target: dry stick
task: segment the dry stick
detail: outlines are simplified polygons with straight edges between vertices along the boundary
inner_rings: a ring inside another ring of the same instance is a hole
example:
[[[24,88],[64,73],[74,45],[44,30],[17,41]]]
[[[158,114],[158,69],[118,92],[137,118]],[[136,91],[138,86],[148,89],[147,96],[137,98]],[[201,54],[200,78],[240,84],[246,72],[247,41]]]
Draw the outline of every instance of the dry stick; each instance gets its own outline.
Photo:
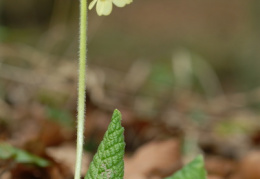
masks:
[[[83,151],[84,133],[85,108],[85,95],[86,97],[85,90],[86,73],[87,53],[87,0],[81,0],[80,3],[80,35],[79,56],[79,75],[78,96],[78,103],[77,130],[77,150],[76,159],[75,172],[74,179],[80,179],[81,175],[80,176],[81,171],[82,155]]]

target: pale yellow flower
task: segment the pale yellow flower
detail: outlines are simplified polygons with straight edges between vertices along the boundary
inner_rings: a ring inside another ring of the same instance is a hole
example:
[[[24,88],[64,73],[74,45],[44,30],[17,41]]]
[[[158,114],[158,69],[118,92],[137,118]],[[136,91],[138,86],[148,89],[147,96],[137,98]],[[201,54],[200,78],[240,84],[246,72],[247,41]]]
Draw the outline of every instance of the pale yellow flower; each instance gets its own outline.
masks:
[[[96,4],[97,4],[96,7],[97,14],[100,16],[105,15],[105,16],[109,15],[112,11],[112,9],[113,5],[111,4],[113,4],[117,6],[118,7],[124,7],[126,5],[131,3],[133,1],[131,0],[94,0],[90,3],[89,8],[90,9],[92,9],[95,5]]]

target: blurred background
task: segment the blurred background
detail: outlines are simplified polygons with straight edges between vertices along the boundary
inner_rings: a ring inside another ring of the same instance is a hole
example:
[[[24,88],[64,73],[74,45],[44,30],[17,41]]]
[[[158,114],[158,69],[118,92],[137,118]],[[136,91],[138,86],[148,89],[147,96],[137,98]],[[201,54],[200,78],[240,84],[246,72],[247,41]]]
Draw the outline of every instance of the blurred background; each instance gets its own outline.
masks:
[[[195,1],[165,0],[137,0],[124,8],[113,7],[112,15],[105,17],[98,17],[95,10],[89,11],[88,42],[87,111],[85,138],[85,158],[83,168],[84,173],[109,123],[113,109],[118,108],[124,117],[122,123],[125,128],[126,152],[126,171],[125,178],[163,178],[171,174],[200,153],[204,154],[210,179],[256,179],[260,178],[257,166],[260,162],[260,154],[258,150],[260,142],[260,74],[259,70],[260,22],[260,0],[228,0]],[[65,0],[42,0],[34,1],[0,0],[0,141],[22,149],[51,161],[53,165],[45,168],[24,164],[15,160],[0,158],[0,178],[28,179],[35,178],[72,178],[74,168],[77,90],[78,58],[79,1]]]

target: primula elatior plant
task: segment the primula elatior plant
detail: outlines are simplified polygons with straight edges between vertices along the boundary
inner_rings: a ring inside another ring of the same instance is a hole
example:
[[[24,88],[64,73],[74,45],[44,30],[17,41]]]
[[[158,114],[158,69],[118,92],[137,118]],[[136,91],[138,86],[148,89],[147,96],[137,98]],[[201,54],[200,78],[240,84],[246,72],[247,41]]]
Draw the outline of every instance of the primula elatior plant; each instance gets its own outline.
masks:
[[[85,109],[85,98],[86,94],[85,93],[86,75],[87,53],[87,9],[88,11],[87,4],[87,0],[80,0],[80,25],[79,61],[78,99],[78,106],[77,110],[78,114],[77,119],[77,150],[76,159],[75,172],[74,179],[80,179],[80,175],[82,159],[83,147],[84,135],[83,137],[84,131]],[[112,3],[119,7],[123,7],[127,4],[131,3],[133,0],[93,0],[88,8],[92,9],[96,3],[97,5],[97,11],[98,15],[109,15],[112,11]],[[95,179],[102,177],[99,173],[100,169],[102,172],[102,166],[105,171],[113,169],[111,163],[98,163],[101,161],[97,159],[106,159],[102,157],[95,157],[92,166],[90,166],[91,171],[87,173],[86,179],[89,176],[96,176]],[[117,172],[111,171],[107,172],[112,176],[116,176],[118,179],[123,178],[123,172],[124,164],[122,160],[118,165]],[[122,144],[118,144],[112,149],[121,149],[119,153],[124,153],[124,147],[117,147]],[[115,141],[120,139],[111,138],[114,139],[108,142],[104,142],[101,145],[113,143],[111,144],[118,143]],[[119,115],[121,119],[120,111],[115,111],[115,115]],[[98,151],[98,155],[103,152],[113,152],[104,150],[106,151]],[[98,167],[98,169],[93,169],[93,165]],[[115,121],[120,125],[120,121],[116,120]],[[121,166],[121,174],[118,170]],[[114,157],[111,161],[115,161]],[[121,139],[123,135],[121,132]],[[100,150],[103,148],[100,146]],[[114,124],[113,121],[112,119],[112,124]],[[116,161],[120,158],[119,156]],[[107,140],[103,139],[105,141],[109,141]],[[108,160],[103,160],[106,162]]]
[[[123,179],[124,175],[124,161],[123,161],[125,145],[124,138],[124,129],[121,125],[121,113],[117,110],[115,110],[112,116],[111,122],[97,151],[89,167],[89,169],[84,179]],[[74,179],[80,179],[80,174],[81,164],[83,149],[83,140],[85,113],[85,90],[87,55],[87,0],[80,0],[80,24],[79,67],[79,76],[78,97],[77,136],[77,152]],[[206,172],[204,166],[203,157],[199,156],[194,160],[182,169],[172,176],[165,179],[206,179]],[[109,15],[112,11],[113,4],[119,7],[123,7],[128,4],[132,3],[132,0],[93,0],[90,4],[89,9],[91,9],[96,5],[96,11],[99,16],[105,15]]]

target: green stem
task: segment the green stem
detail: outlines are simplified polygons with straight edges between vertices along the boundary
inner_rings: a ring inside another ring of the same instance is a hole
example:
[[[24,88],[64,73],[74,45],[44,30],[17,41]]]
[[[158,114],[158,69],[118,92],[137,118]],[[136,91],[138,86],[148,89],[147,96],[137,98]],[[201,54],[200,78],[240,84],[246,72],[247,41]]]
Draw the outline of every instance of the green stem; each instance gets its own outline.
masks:
[[[87,0],[80,0],[80,34],[79,55],[79,74],[78,95],[78,107],[77,112],[78,110],[77,123],[77,149],[74,179],[80,179],[81,175],[80,176],[81,171],[82,159],[83,148],[84,138],[84,130],[85,110],[85,95],[86,97],[85,90],[86,73],[87,55]]]

